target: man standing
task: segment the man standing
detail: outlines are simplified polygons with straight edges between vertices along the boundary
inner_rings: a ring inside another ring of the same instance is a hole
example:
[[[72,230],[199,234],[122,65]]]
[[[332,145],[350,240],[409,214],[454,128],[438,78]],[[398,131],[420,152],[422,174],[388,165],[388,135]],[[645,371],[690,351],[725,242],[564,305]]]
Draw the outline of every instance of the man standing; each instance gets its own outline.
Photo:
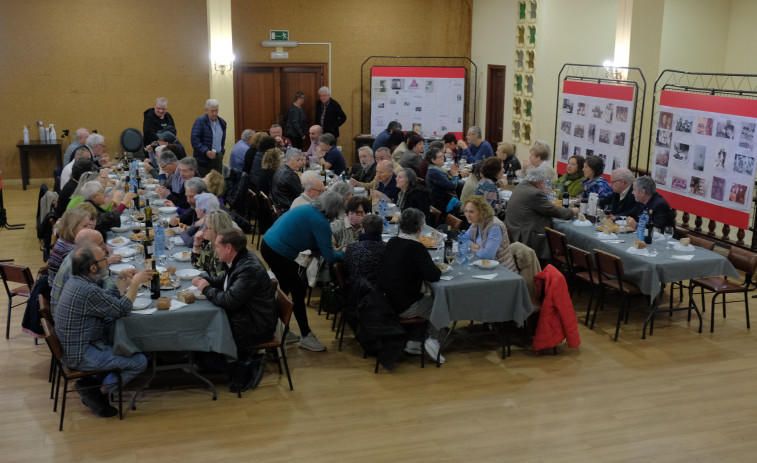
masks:
[[[273,137],[276,142],[276,148],[284,152],[292,145],[291,141],[287,138],[283,136],[283,130],[279,124],[272,124],[269,130],[270,136]]]
[[[74,136],[74,140],[68,147],[64,155],[63,164],[64,166],[68,164],[72,161],[73,155],[75,150],[80,147],[85,145],[86,141],[90,134],[86,128],[80,128],[76,130]]]
[[[246,237],[241,231],[234,229],[218,230],[215,242],[215,251],[220,261],[227,266],[226,272],[216,277],[196,277],[192,282],[213,304],[222,308],[227,314],[233,337],[238,349],[237,359],[242,360],[247,347],[268,341],[272,338],[278,319],[275,301],[275,291],[271,285],[267,270],[256,255],[248,251]],[[262,377],[265,360],[265,355],[254,355],[249,361],[244,363],[245,371],[243,376],[238,376],[236,382],[242,391],[256,388]],[[234,371],[222,355],[215,355],[216,359],[213,365],[229,373]]]
[[[85,371],[120,369],[123,385],[127,383],[147,367],[146,357],[141,352],[127,357],[115,355],[108,336],[106,320],[125,316],[130,313],[140,285],[149,282],[153,272],[145,270],[135,275],[125,295],[121,297],[116,287],[105,290],[102,286],[104,278],[108,275],[107,257],[103,249],[86,246],[75,250],[72,262],[72,277],[66,284],[59,298],[54,316],[56,333],[60,340],[63,350],[63,363],[69,368]],[[84,404],[100,417],[114,416],[119,412],[109,404],[108,395],[117,391],[117,377],[109,373],[98,390],[84,380],[77,381],[76,386]]]
[[[144,111],[143,132],[143,142],[146,147],[158,139],[157,133],[165,130],[167,126],[176,127],[171,114],[167,112],[167,99],[160,97],[156,99],[155,106]]]
[[[640,215],[647,213],[652,212],[651,218],[653,225],[661,231],[666,227],[671,226],[675,226],[675,215],[670,206],[663,196],[656,192],[656,187],[653,179],[649,176],[643,176],[636,179],[633,183],[633,195],[637,203],[626,218],[628,224],[631,228],[635,227]]]
[[[304,192],[292,202],[290,209],[293,209],[299,206],[307,205],[311,204],[312,200],[321,195],[326,190],[323,182],[320,178],[320,174],[316,171],[308,170],[301,175],[301,182],[304,189]]]
[[[194,157],[197,161],[199,174],[203,177],[213,169],[222,174],[223,157],[225,150],[226,127],[227,127],[226,121],[218,116],[219,108],[219,104],[217,100],[213,99],[207,99],[205,106],[206,113],[195,120],[191,132],[191,143],[194,150]]]
[[[387,160],[378,163],[375,177],[378,181],[376,189],[371,191],[372,198],[379,199],[384,195],[392,202],[396,202],[400,190],[396,185],[396,175],[393,171],[391,162]]]
[[[389,143],[390,136],[393,132],[402,131],[402,125],[397,121],[393,121],[388,124],[387,128],[378,135],[374,141],[372,148],[375,153],[379,148],[384,147],[390,148]]]
[[[374,159],[373,151],[368,146],[363,146],[358,149],[359,167],[356,167],[350,177],[360,183],[368,183],[372,181],[376,173],[376,163]]]
[[[338,102],[331,98],[330,88],[323,86],[318,90],[319,100],[316,104],[316,122],[323,128],[323,132],[333,135],[336,140],[339,136],[339,128],[346,120],[346,116]]]
[[[466,139],[469,145],[468,147],[463,150],[464,155],[469,163],[474,163],[480,160],[482,161],[495,155],[491,146],[487,141],[483,139],[480,127],[476,126],[472,126],[467,130]]]
[[[240,139],[231,150],[229,162],[230,167],[238,169],[243,172],[244,166],[245,156],[251,145],[251,141],[255,133],[253,129],[245,129],[242,133]]]
[[[292,203],[303,191],[303,186],[297,173],[301,170],[304,164],[304,156],[299,149],[293,148],[284,153],[284,164],[277,169],[273,176],[271,188],[271,199],[274,204],[282,213],[290,209]]]
[[[319,138],[323,133],[323,128],[319,125],[314,125],[310,127],[309,132],[310,144],[309,148],[305,153],[306,158],[308,163],[314,164],[318,163],[318,156],[317,152],[319,141],[318,143]]]
[[[602,210],[609,205],[611,209],[610,215],[615,216],[628,216],[637,203],[631,191],[634,179],[633,175],[629,169],[625,168],[619,168],[611,171],[611,186],[614,193],[599,200],[599,205]]]

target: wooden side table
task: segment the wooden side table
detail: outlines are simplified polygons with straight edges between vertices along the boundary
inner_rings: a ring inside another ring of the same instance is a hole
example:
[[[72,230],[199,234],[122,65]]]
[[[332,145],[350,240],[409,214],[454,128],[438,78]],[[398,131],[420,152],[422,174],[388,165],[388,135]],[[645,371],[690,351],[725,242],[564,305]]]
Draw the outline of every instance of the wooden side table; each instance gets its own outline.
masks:
[[[19,151],[22,179],[22,186],[24,191],[29,184],[29,178],[30,174],[29,169],[29,159],[30,155],[38,156],[48,153],[54,153],[56,157],[57,167],[62,166],[62,157],[61,144],[59,143],[48,142],[37,140],[32,140],[27,144],[23,143],[22,139],[17,145]]]

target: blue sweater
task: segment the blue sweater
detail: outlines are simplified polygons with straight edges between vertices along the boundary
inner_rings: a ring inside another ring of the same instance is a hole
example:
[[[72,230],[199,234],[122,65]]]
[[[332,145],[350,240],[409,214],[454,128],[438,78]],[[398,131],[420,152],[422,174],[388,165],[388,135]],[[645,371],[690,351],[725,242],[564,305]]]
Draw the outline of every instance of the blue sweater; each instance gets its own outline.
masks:
[[[307,205],[288,210],[278,219],[274,223],[264,236],[264,240],[272,250],[293,261],[300,252],[310,249],[317,249],[327,262],[332,263],[342,260],[344,256],[344,251],[335,251],[332,245],[332,235],[330,223],[327,218],[311,205]]]
[[[471,144],[468,149],[464,149],[464,156],[469,163],[474,163],[477,161],[482,160],[482,161],[495,155],[490,144],[484,139],[478,146]]]

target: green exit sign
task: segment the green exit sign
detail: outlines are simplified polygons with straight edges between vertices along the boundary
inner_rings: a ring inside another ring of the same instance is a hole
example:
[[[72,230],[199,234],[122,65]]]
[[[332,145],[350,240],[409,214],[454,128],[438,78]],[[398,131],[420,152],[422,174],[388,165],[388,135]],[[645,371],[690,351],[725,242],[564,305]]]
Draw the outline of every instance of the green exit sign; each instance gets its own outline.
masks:
[[[289,31],[287,30],[270,30],[270,40],[275,41],[289,41]]]

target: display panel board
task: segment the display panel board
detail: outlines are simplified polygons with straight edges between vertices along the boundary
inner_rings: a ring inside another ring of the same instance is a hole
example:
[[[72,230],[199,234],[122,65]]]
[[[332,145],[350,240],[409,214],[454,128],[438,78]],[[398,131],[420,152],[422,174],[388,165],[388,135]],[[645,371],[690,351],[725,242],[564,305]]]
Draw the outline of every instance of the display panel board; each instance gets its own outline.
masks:
[[[657,185],[673,208],[744,229],[748,229],[753,193],[755,170],[754,137],[757,124],[757,100],[669,91],[662,91],[660,95],[653,152],[651,161],[653,177]]]
[[[375,66],[371,69],[371,134],[378,134],[385,129],[390,121],[397,120],[402,124],[404,131],[413,130],[427,136],[442,136],[448,132],[454,133],[461,140],[463,133],[466,69],[462,67],[415,67]]]
[[[627,167],[630,154],[634,100],[634,87],[565,80],[563,84],[561,118],[557,145],[554,150],[558,160],[556,169],[559,174],[565,174],[569,157],[577,154],[582,156],[597,155],[605,160],[604,176],[609,179],[610,171],[620,167]]]

